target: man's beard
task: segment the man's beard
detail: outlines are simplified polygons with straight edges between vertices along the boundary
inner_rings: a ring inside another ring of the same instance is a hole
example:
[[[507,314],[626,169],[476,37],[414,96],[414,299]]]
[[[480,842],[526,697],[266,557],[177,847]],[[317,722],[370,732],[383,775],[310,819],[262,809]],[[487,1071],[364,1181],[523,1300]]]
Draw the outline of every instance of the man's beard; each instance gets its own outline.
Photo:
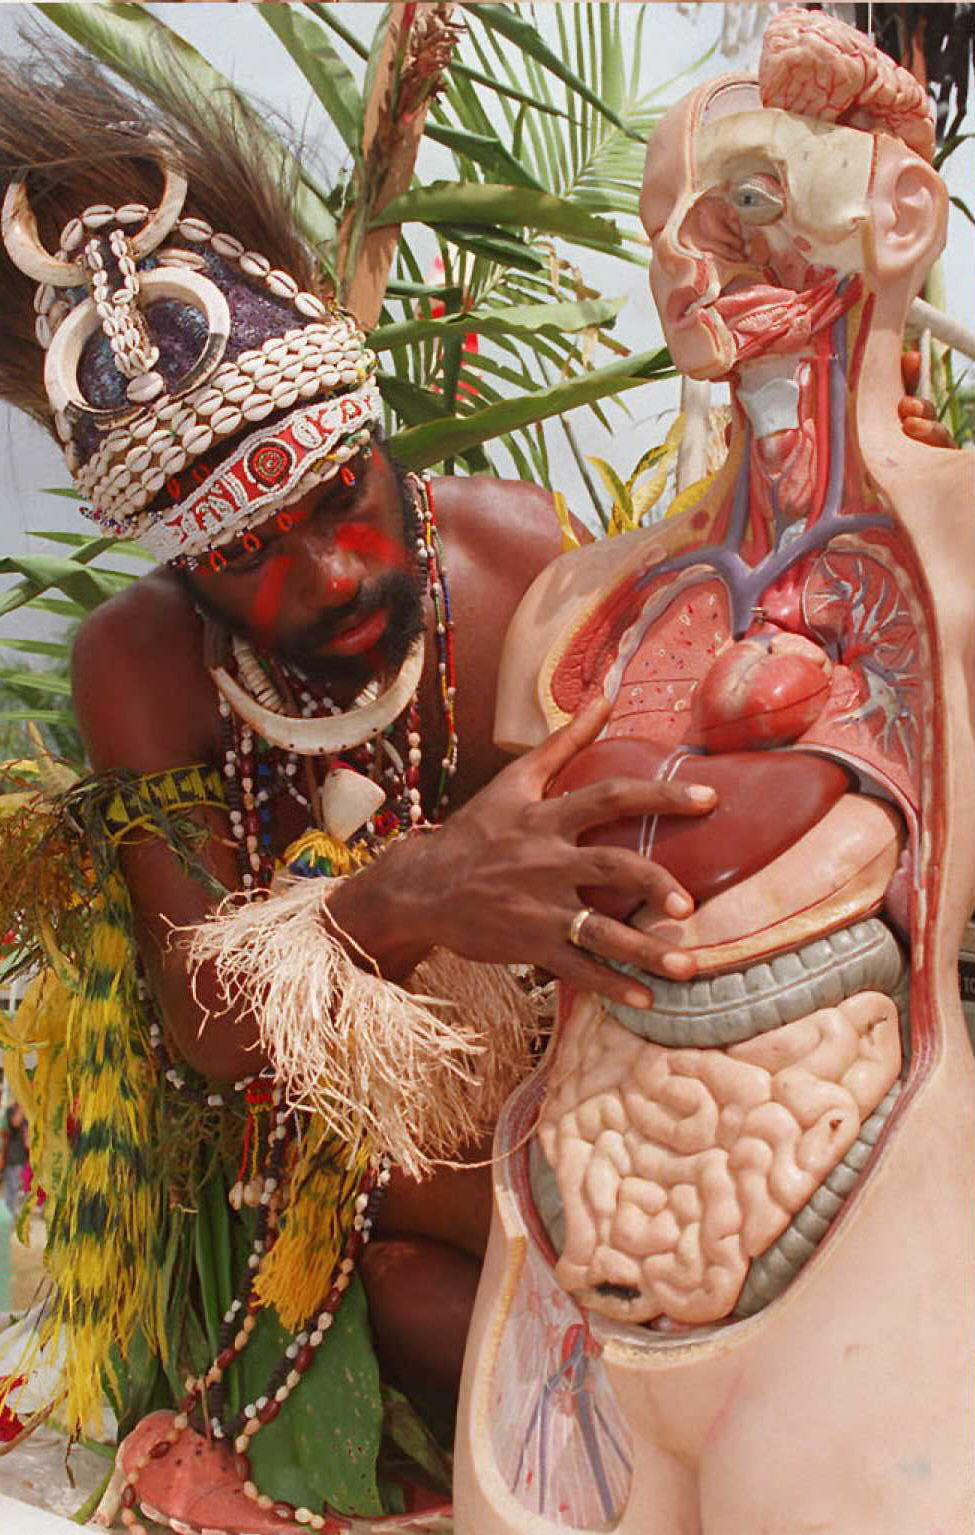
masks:
[[[388,612],[388,623],[375,650],[370,653],[371,666],[365,656],[321,656],[318,652],[333,636],[337,628],[348,622],[348,613],[328,614],[294,641],[282,646],[279,653],[311,677],[340,684],[345,680],[354,681],[376,673],[375,658],[379,656],[387,673],[398,670],[415,642],[424,631],[423,599],[425,588],[425,575],[415,554],[421,530],[414,494],[404,468],[390,456],[388,460],[394,476],[402,520],[404,557],[402,566],[388,569],[365,587],[357,599],[354,610],[357,623],[380,610]]]
[[[399,669],[414,643],[424,630],[423,598],[424,584],[418,572],[410,569],[395,569],[386,572],[371,582],[355,604],[354,613],[357,624],[381,609],[388,613],[388,623],[376,647],[366,655],[341,656],[320,654],[332,638],[339,623],[349,621],[348,611],[324,618],[295,639],[278,648],[277,654],[311,678],[336,682],[356,679],[376,672],[375,658],[381,658],[383,669],[391,673]]]

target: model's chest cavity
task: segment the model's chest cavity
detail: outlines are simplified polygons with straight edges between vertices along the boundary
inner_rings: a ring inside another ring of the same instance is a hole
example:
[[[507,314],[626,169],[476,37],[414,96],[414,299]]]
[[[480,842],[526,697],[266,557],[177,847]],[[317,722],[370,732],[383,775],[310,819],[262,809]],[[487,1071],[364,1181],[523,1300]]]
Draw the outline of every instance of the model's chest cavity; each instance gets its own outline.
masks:
[[[580,632],[573,644],[588,643],[592,656],[593,626],[602,621],[600,678],[584,679],[575,667],[579,683],[600,681],[616,701],[608,736],[638,736],[668,747],[686,745],[709,752],[752,751],[801,744],[833,750],[864,762],[916,804],[923,661],[923,622],[902,568],[886,549],[871,552],[833,547],[763,595],[747,635],[732,639],[729,597],[723,581],[699,568],[646,585],[638,602],[594,615],[588,639]],[[571,646],[560,667],[563,683],[573,674]]]

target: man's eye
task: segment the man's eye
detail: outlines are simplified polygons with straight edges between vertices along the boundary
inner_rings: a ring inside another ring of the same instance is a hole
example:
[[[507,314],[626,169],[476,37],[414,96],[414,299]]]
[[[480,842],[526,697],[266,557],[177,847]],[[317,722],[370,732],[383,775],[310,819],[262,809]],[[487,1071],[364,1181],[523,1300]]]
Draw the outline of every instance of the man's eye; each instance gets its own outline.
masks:
[[[228,559],[228,568],[234,572],[245,573],[257,569],[265,560],[268,550],[263,548],[250,552],[243,552],[238,556]]]
[[[772,222],[781,216],[785,207],[784,198],[774,184],[765,179],[749,178],[731,187],[730,200],[742,221],[753,224],[764,224]]]

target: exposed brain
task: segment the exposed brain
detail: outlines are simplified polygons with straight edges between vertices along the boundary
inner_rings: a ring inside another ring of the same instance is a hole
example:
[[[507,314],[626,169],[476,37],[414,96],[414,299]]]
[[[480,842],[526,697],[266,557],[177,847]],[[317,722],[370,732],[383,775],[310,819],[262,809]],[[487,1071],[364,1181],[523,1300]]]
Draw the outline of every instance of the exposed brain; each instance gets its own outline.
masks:
[[[764,106],[808,117],[891,134],[929,161],[934,151],[934,113],[923,87],[912,75],[874,47],[866,36],[822,13],[791,8],[774,16],[766,29],[759,67],[759,85]]]

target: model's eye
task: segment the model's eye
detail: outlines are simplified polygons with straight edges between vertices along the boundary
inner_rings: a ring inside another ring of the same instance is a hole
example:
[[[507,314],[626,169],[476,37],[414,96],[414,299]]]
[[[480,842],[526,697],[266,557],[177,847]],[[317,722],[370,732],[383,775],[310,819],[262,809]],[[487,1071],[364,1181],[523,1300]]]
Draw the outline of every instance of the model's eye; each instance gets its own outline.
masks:
[[[735,184],[731,189],[730,200],[742,222],[753,224],[766,224],[778,219],[784,211],[785,201],[781,191],[772,178],[763,176],[750,176]]]

